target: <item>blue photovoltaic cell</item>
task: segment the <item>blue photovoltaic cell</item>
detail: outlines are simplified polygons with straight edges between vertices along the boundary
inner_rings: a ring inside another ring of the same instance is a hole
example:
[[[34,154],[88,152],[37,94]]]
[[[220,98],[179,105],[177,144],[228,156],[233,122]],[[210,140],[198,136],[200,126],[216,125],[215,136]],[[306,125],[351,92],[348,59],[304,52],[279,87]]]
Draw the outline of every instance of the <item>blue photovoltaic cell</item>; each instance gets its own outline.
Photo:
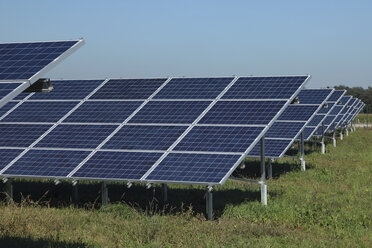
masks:
[[[340,98],[345,92],[344,90],[335,90],[332,94],[327,100],[327,101],[332,102],[338,101]]]
[[[93,95],[90,99],[146,99],[154,93],[166,80],[166,78],[161,78],[157,79],[111,79]]]
[[[176,151],[203,151],[226,152],[244,152],[251,144],[254,140],[258,138],[264,127],[237,127],[215,126],[196,126],[190,131],[174,149]]]
[[[276,158],[281,156],[281,155],[292,142],[292,140],[271,139],[270,139],[265,139],[265,156],[267,157]],[[261,153],[260,146],[260,140],[253,149],[248,153],[248,157],[259,157]]]
[[[165,158],[146,178],[146,180],[163,181],[191,182],[208,183],[219,183],[239,159],[241,155],[204,154],[169,153]]]
[[[0,164],[0,170],[2,170],[4,168],[24,150],[21,149],[0,149],[0,159],[1,157]]]
[[[335,115],[339,114],[343,107],[344,106],[338,105],[336,105],[329,114],[330,115]]]
[[[347,103],[348,103],[348,101],[353,97],[349,96],[343,96],[340,101],[341,101],[341,104],[344,105]]]
[[[306,127],[303,132],[304,134],[304,140],[306,140],[310,139],[311,136],[313,132],[316,128],[314,127]],[[297,138],[297,139],[301,139],[301,138],[300,134]]]
[[[310,121],[307,126],[311,126],[315,127],[319,125],[325,117],[326,116],[322,114],[320,115],[318,114],[314,116]]]
[[[36,147],[42,147],[65,148],[95,148],[116,129],[117,126],[113,125],[63,125],[61,124],[56,127],[37,144]]]
[[[110,179],[133,180],[139,180],[151,167],[160,157],[164,153],[156,153],[134,152],[118,152],[98,151],[80,168],[71,176],[74,178],[91,178]]]
[[[234,78],[232,77],[226,78],[220,77],[222,78],[173,78],[159,93],[155,95],[154,99],[213,99],[217,97],[227,86]]]
[[[324,122],[326,126],[330,125],[336,117],[337,116],[327,116],[324,121]]]
[[[78,151],[56,150],[30,150],[4,172],[3,175],[33,176],[38,177],[66,177],[83,159],[89,155],[90,151]]]
[[[316,113],[319,114],[327,114],[330,110],[331,112],[332,107],[336,104],[332,103],[329,103],[327,100],[327,105],[328,105],[325,109],[325,107],[320,108],[318,112]]]
[[[26,124],[0,124],[0,146],[7,147],[27,147],[35,141],[53,125],[48,125]]]
[[[10,93],[15,89],[23,83],[1,83],[0,81],[0,99],[4,97]]]
[[[206,101],[150,101],[128,122],[133,123],[176,123],[189,124],[193,122],[208,106],[212,102]]]
[[[319,106],[318,105],[312,106],[314,105],[289,105],[279,117],[278,120],[283,120],[302,121],[308,121],[312,115],[316,112]]]
[[[289,138],[291,139],[296,136],[306,123],[307,122],[275,122],[269,129],[265,134],[265,138]]]
[[[268,124],[279,111],[286,103],[285,101],[220,101],[215,104],[199,122],[201,124]]]
[[[182,133],[186,130],[187,126],[138,126],[130,125],[122,127],[103,147],[103,149],[123,149],[146,150],[167,150],[178,138]]]
[[[31,94],[33,94],[33,92],[29,93],[31,92],[23,92],[19,94],[12,99],[15,100],[22,100],[26,97]],[[38,93],[34,93],[37,94],[44,94],[41,92],[36,92]]]
[[[8,102],[8,103],[4,105],[4,106],[0,108],[0,118],[12,108],[18,103],[16,102]]]
[[[82,100],[87,96],[103,82],[103,80],[54,80],[51,82],[53,86],[53,90],[49,92],[43,93],[35,93],[32,97],[28,98],[32,100],[38,99],[37,100],[43,99],[50,100]]]
[[[298,95],[298,99],[299,97],[300,104],[322,104],[323,102],[328,96],[332,91],[332,89],[303,89]]]
[[[60,119],[71,110],[74,106],[78,104],[78,102],[25,102],[18,107],[2,120],[4,122],[56,122]]]
[[[34,75],[78,42],[79,41],[61,41],[57,42],[43,42],[21,43],[6,43],[0,44],[0,80],[30,79]]]
[[[91,102],[87,101],[80,106],[70,115],[63,121],[66,122],[101,123],[121,123],[131,115],[143,102],[141,101],[107,101]]]
[[[224,94],[223,99],[289,99],[299,88],[303,84],[307,78],[307,76],[292,76],[288,77],[240,77],[226,93]]]

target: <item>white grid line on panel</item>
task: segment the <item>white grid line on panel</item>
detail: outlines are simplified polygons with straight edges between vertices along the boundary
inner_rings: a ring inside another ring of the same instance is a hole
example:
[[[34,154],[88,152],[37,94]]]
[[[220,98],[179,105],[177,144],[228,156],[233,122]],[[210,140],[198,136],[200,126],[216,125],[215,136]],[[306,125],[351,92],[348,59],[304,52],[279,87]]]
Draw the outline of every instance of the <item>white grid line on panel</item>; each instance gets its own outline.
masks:
[[[39,141],[40,141],[47,135],[51,132],[61,123],[69,116],[90,97],[97,91],[107,82],[108,82],[108,79],[106,79],[94,90],[87,96],[82,100],[81,99],[80,103],[75,106],[67,113],[56,123],[51,127],[43,134],[36,140],[25,150],[21,153],[6,166],[0,171],[0,175],[15,163],[24,155],[31,149],[36,145],[37,145]]]
[[[67,175],[68,178],[73,176],[73,174],[83,166],[91,157],[109,141],[115,134],[133,118],[149,101],[164,87],[165,87],[172,78],[168,78],[155,92],[149,96],[147,100],[146,100],[129,116],[103,141],[96,147],[94,151],[93,151],[76,167]]]
[[[234,84],[239,78],[240,77],[235,77],[225,88],[209,105],[193,122],[179,137],[167,150],[154,164],[141,178],[142,179],[139,180],[144,181],[149,174],[162,162],[165,158],[174,148],[192,129],[207,113],[217,102]]]

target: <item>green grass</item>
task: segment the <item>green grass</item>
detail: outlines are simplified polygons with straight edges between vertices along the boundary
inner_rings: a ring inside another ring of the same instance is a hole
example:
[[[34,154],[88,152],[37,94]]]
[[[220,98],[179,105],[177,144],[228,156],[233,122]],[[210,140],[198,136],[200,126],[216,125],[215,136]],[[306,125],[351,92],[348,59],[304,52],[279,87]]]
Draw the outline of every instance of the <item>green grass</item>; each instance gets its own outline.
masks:
[[[49,182],[19,180],[15,182],[15,203],[7,206],[4,202],[0,206],[0,247],[246,247],[250,246],[265,247],[371,247],[372,241],[371,219],[372,215],[372,130],[360,129],[338,142],[337,148],[327,145],[327,154],[322,155],[316,150],[307,149],[306,159],[308,170],[304,172],[299,171],[299,163],[289,158],[274,162],[274,179],[268,181],[268,206],[262,207],[259,201],[259,186],[230,180],[225,185],[214,190],[214,204],[216,217],[214,221],[206,221],[203,212],[205,207],[203,197],[204,189],[199,187],[172,185],[169,190],[169,204],[164,206],[157,200],[161,197],[159,185],[149,190],[142,185],[136,185],[129,189],[122,184],[109,184],[110,204],[106,207],[99,207],[99,183],[90,182],[79,185],[81,204],[78,208],[72,207],[70,197],[71,184],[65,182],[57,186]],[[248,160],[246,169],[236,174],[253,179],[258,173],[258,161]]]
[[[367,114],[361,113],[363,114],[358,114],[357,117],[356,117],[354,122],[357,123],[366,123],[367,121]],[[372,121],[372,117],[370,113],[368,116],[369,123],[370,125]]]

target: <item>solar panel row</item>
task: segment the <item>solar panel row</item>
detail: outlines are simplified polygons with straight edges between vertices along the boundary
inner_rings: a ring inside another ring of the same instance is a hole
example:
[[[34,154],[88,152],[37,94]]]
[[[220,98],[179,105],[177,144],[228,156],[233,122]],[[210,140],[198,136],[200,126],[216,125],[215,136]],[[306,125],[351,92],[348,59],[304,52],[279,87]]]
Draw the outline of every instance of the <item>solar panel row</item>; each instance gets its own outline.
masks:
[[[165,181],[185,183],[221,184],[239,163],[244,156],[259,140],[262,135],[300,90],[309,77],[262,77],[216,78],[140,79],[82,80],[53,81],[54,90],[49,94],[24,94],[5,108],[10,109],[18,104],[15,109],[3,116],[0,122],[1,126],[8,125],[7,133],[21,132],[25,129],[34,131],[21,135],[12,142],[12,146],[4,145],[2,149],[14,148],[22,153],[14,153],[14,157],[1,171],[2,176],[63,177],[94,179]],[[280,91],[276,98],[271,100],[273,91]],[[241,87],[246,91],[236,94]],[[251,92],[256,92],[251,99]],[[263,92],[259,85],[265,88]]]

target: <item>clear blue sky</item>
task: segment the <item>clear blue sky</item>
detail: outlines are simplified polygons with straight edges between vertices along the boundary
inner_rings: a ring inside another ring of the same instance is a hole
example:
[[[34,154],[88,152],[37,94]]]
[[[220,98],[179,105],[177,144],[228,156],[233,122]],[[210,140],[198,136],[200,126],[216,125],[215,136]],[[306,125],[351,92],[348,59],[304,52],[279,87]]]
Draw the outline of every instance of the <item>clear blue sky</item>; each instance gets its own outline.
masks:
[[[52,78],[87,78],[132,77],[187,76],[253,75],[312,74],[312,79],[307,86],[314,87],[323,87],[338,84],[367,87],[372,85],[372,1],[237,1],[200,0],[148,1],[132,1],[32,0],[0,0],[0,42],[73,39],[83,37],[86,41],[85,45],[47,75]]]

